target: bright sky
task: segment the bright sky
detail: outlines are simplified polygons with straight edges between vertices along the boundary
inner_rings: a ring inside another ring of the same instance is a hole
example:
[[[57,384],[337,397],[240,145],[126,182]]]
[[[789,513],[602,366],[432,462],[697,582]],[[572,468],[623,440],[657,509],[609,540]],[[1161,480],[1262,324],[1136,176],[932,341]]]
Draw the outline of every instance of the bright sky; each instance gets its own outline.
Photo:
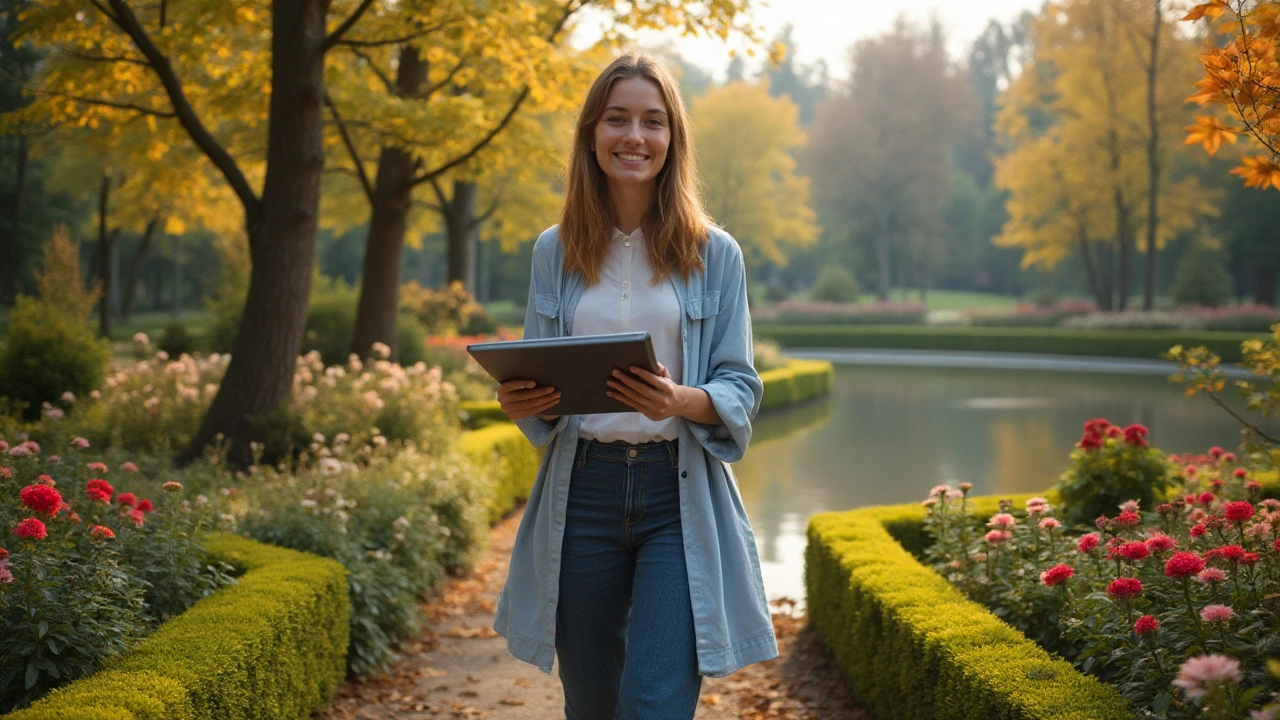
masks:
[[[821,58],[827,62],[832,78],[843,79],[848,75],[848,50],[857,40],[887,32],[899,15],[923,25],[936,15],[947,33],[949,47],[954,57],[962,57],[970,44],[993,18],[1007,24],[1024,10],[1039,10],[1044,0],[762,0],[762,5],[752,13],[758,25],[764,26],[763,38],[769,40],[788,23],[792,24],[797,59],[802,66]],[[734,44],[727,45],[717,40],[697,40],[678,38],[675,42],[676,49],[691,61],[713,71],[720,80],[729,62],[729,50]],[[739,39],[735,44],[740,54],[748,46]]]

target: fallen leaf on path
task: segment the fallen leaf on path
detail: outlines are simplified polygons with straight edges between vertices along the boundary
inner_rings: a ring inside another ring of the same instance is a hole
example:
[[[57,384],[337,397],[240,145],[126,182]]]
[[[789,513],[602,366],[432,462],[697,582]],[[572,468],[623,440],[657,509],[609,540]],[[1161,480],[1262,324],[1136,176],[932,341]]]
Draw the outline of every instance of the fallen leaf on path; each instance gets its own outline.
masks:
[[[482,627],[471,628],[455,627],[450,629],[446,634],[451,637],[472,639],[477,638],[487,639],[498,637],[498,635],[492,628],[481,626]]]

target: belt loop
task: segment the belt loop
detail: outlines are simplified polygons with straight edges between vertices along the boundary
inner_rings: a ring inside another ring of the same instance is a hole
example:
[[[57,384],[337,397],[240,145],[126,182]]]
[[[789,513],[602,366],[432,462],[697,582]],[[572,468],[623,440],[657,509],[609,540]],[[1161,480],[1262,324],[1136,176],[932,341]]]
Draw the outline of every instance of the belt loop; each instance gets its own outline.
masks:
[[[671,468],[678,468],[678,445],[676,440],[668,440],[664,442],[664,444],[669,456]]]
[[[584,464],[587,458],[588,451],[593,441],[593,438],[584,438],[580,441],[579,450],[579,456],[576,460],[576,465],[580,467]]]

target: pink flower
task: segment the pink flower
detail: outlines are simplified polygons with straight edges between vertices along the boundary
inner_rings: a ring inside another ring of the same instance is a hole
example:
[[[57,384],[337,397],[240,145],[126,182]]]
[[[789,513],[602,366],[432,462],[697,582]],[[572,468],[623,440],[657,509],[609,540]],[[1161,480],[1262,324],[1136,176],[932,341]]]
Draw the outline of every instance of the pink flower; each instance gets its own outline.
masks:
[[[1233,476],[1237,479],[1244,479],[1247,475],[1247,470],[1244,468],[1235,468],[1233,471]]]
[[[1198,470],[1197,466],[1193,465],[1186,465],[1182,473],[1188,478],[1194,478],[1198,475]]]
[[[1134,632],[1140,636],[1145,636],[1159,632],[1160,624],[1157,618],[1150,615],[1145,615],[1137,619],[1134,625]]]
[[[1165,563],[1164,574],[1169,577],[1187,577],[1197,575],[1204,567],[1204,561],[1200,556],[1192,552],[1176,552]]]
[[[930,496],[945,496],[948,491],[952,490],[950,486],[946,484],[942,484],[934,487],[930,492]]]
[[[1150,552],[1147,546],[1144,542],[1135,542],[1137,541],[1124,544],[1118,548],[1118,554],[1127,560],[1138,562],[1148,557]]]
[[[1042,582],[1045,586],[1052,587],[1057,585],[1071,578],[1074,574],[1074,570],[1071,566],[1063,564],[1059,564],[1042,572],[1040,576]]]
[[[1207,506],[1212,503],[1215,499],[1214,494],[1210,492],[1204,492],[1197,497],[1197,502],[1203,505]]]
[[[1057,519],[1050,517],[1040,519],[1039,528],[1047,530],[1052,530],[1060,527],[1060,523]]]
[[[984,539],[990,544],[997,545],[1007,542],[1012,537],[1010,532],[999,530],[991,530],[986,534]]]
[[[1096,533],[1090,533],[1080,537],[1077,542],[1077,552],[1083,554],[1091,552],[1099,543],[1099,535]],[[1276,552],[1280,552],[1279,548]]]
[[[1046,512],[1051,509],[1050,505],[1046,499],[1042,497],[1034,497],[1027,500],[1025,504],[1027,512],[1032,513],[1039,513]]]
[[[98,474],[107,474],[109,471],[108,467],[105,463],[98,461],[89,463],[86,467],[91,471]]]
[[[144,526],[145,516],[141,510],[135,509],[128,512],[128,517],[134,521],[136,527],[140,527]]]
[[[14,534],[23,539],[38,540],[44,539],[47,535],[47,529],[43,522],[34,518],[29,518],[18,523],[13,530]]]
[[[70,443],[74,448],[84,449],[88,448],[90,444],[88,440],[82,437],[75,437]]]
[[[1201,611],[1201,617],[1204,622],[1226,622],[1233,618],[1235,614],[1231,607],[1218,604],[1205,606]]]
[[[1141,523],[1141,518],[1136,512],[1129,510],[1124,510],[1115,520],[1118,524],[1124,527],[1135,527]]]
[[[1204,537],[1206,530],[1206,526],[1202,523],[1190,527],[1189,533],[1191,537],[1196,538]]]
[[[1172,550],[1176,547],[1177,543],[1175,539],[1169,536],[1162,534],[1157,534],[1147,539],[1146,544],[1148,549],[1153,552],[1162,552]]]
[[[131,461],[127,461],[122,464],[121,469],[124,471],[132,473],[137,473],[139,470],[136,464]]]
[[[13,582],[14,578],[5,561],[0,561],[0,585]]]
[[[1218,583],[1225,581],[1226,575],[1223,570],[1218,568],[1208,567],[1201,571],[1197,577],[1200,582],[1206,584]]]
[[[1233,501],[1225,504],[1222,509],[1225,516],[1228,520],[1237,523],[1243,523],[1253,518],[1255,511],[1253,505],[1246,501]]]
[[[1238,684],[1241,679],[1240,665],[1238,661],[1224,655],[1212,654],[1192,657],[1186,660],[1181,667],[1173,683],[1176,686],[1182,688],[1187,698],[1194,701],[1209,693],[1213,687],[1228,684]]]
[[[1142,591],[1142,583],[1136,578],[1122,577],[1114,580],[1108,585],[1107,592],[1111,597],[1118,599],[1128,599],[1138,596]]]
[[[1225,453],[1224,449],[1219,446],[1214,446],[1209,449],[1208,453],[1210,458],[1214,460],[1220,459]]]
[[[1016,524],[1016,520],[1011,514],[1005,513],[999,513],[991,517],[988,526],[1001,530],[1006,530],[1012,527]]]
[[[183,485],[181,483],[174,481],[169,481],[162,484],[162,489],[166,492],[170,492],[170,493],[179,491],[183,489]]]

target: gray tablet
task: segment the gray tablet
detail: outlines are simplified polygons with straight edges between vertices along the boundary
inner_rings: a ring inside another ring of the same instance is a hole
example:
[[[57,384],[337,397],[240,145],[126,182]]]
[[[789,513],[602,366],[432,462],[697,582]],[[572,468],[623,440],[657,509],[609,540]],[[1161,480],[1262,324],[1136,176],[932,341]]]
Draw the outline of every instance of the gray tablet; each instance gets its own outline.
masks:
[[[533,380],[540,386],[553,386],[562,393],[559,403],[545,412],[559,415],[628,412],[635,411],[620,401],[607,397],[607,382],[615,368],[625,372],[634,365],[657,373],[657,367],[649,332],[624,333],[527,340],[477,343],[468,345],[467,350],[489,375],[500,383],[516,379]]]

